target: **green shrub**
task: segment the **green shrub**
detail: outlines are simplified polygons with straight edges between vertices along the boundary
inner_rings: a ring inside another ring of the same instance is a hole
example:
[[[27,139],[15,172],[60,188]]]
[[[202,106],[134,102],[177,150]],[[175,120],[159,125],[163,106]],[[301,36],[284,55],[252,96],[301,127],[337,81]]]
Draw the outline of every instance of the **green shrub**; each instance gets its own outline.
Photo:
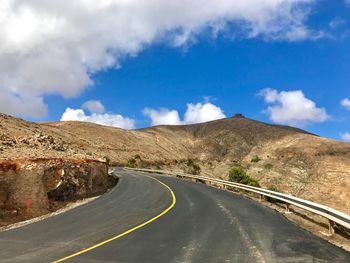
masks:
[[[199,175],[201,170],[200,166],[198,164],[194,164],[192,167],[192,172],[190,172],[194,175]]]
[[[260,186],[257,180],[254,179],[247,175],[243,168],[237,165],[235,166],[233,166],[229,171],[229,181],[243,184],[256,187],[260,187]]]
[[[187,159],[189,160],[186,160],[186,164],[187,166],[191,166],[195,165],[195,164],[194,160],[190,159]]]
[[[274,166],[270,163],[268,163],[264,165],[264,168],[268,170],[271,170],[273,167]]]
[[[256,155],[251,159],[251,162],[255,162],[256,163],[262,160]]]
[[[141,156],[137,154],[138,155],[136,155],[132,158],[129,159],[126,166],[130,168],[147,168],[149,165],[146,161],[142,160]]]
[[[130,168],[136,168],[136,165],[137,163],[135,158],[130,158],[128,161],[126,166]]]
[[[190,159],[189,158],[186,162],[186,166],[187,166],[184,170],[185,173],[187,173],[195,175],[199,175],[201,170],[200,166],[197,164],[196,164],[194,160]]]

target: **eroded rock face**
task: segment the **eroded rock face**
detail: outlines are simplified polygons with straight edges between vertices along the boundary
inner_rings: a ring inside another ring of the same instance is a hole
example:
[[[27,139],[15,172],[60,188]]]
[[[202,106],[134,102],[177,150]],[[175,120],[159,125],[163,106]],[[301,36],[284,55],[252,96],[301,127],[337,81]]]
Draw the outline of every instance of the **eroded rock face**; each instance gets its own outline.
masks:
[[[90,160],[66,160],[58,159],[42,160],[34,160],[0,161],[0,225],[26,219],[44,214],[57,209],[68,201],[92,196],[100,194],[107,190],[113,183],[108,175],[108,168],[105,162]]]

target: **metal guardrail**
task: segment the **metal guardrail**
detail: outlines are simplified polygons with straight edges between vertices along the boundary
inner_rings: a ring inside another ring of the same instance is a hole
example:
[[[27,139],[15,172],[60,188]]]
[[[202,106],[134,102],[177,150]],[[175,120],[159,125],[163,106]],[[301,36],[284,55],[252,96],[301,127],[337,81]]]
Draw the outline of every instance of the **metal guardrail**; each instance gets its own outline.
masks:
[[[350,216],[344,213],[324,205],[323,205],[310,201],[295,197],[291,195],[285,194],[278,192],[256,187],[246,185],[213,178],[202,176],[193,175],[170,171],[160,170],[145,169],[131,168],[125,168],[125,169],[144,172],[172,175],[178,177],[183,178],[187,178],[221,185],[224,188],[231,187],[240,189],[259,194],[262,196],[266,196],[283,202],[286,204],[286,208],[289,213],[289,205],[292,205],[314,213],[328,219],[329,227],[329,234],[334,234],[335,230],[335,224],[342,226],[349,230],[350,230]]]

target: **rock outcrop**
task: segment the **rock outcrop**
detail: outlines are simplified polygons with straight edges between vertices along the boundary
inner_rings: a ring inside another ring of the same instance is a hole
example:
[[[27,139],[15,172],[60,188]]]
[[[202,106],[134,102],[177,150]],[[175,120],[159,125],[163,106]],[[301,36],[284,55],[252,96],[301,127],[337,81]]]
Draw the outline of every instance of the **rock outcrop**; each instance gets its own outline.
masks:
[[[35,160],[26,160],[0,161],[0,224],[6,224],[30,218],[44,214],[59,208],[67,202],[78,199],[97,195],[104,192],[114,184],[113,180],[109,177],[107,164],[101,161],[89,160],[46,159],[37,159]]]

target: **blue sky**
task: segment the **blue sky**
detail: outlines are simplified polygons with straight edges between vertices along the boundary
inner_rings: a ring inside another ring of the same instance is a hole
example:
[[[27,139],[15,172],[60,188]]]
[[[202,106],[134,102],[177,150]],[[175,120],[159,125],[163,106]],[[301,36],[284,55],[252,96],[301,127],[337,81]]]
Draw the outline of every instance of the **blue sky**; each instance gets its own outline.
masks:
[[[54,69],[64,73],[57,76],[57,83],[51,81],[49,71],[41,82],[35,81],[27,87],[20,82],[10,83],[13,87],[9,93],[26,104],[15,109],[0,107],[1,111],[36,121],[58,121],[66,111],[65,119],[92,121],[127,128],[139,128],[162,123],[177,124],[194,123],[233,115],[239,112],[250,118],[262,121],[297,126],[320,135],[336,139],[350,140],[350,103],[345,99],[350,97],[350,9],[344,1],[304,1],[291,7],[295,1],[280,1],[287,5],[281,9],[268,10],[267,15],[260,9],[247,5],[244,10],[250,10],[243,19],[248,25],[243,26],[236,21],[235,12],[229,17],[225,17],[225,13],[218,18],[226,21],[223,27],[220,23],[208,28],[206,24],[219,19],[206,20],[186,21],[174,26],[175,30],[156,29],[156,37],[133,43],[135,36],[125,39],[131,43],[115,47],[109,42],[120,41],[118,35],[101,48],[105,52],[95,56],[90,54],[79,57],[79,61],[83,66],[89,79],[74,68],[74,63],[62,63],[62,69],[59,61]],[[93,40],[100,41],[88,31],[89,46],[76,48],[79,52],[88,47],[92,54],[99,54],[100,49],[94,50]],[[253,11],[262,16],[262,26],[250,17]],[[72,66],[72,73],[82,76],[75,79],[63,70]],[[290,19],[281,18],[287,7],[289,11]],[[270,12],[276,12],[276,21],[269,21]],[[25,60],[18,50],[19,63]],[[61,58],[53,56],[53,64]],[[270,30],[283,24],[276,32]],[[34,105],[38,103],[34,110],[26,105]],[[39,78],[46,74],[42,68]],[[39,63],[42,58],[40,54],[32,53],[39,57]],[[103,29],[110,27],[101,23]],[[258,2],[275,2],[267,0],[262,0]],[[56,50],[65,46],[55,46]],[[6,84],[0,75],[0,86],[2,81]],[[63,41],[68,37],[61,35]],[[151,13],[155,7],[149,7]],[[193,28],[187,24],[196,24]],[[85,59],[92,62],[81,62]],[[87,101],[95,102],[87,105]],[[32,110],[34,114],[27,114]],[[74,56],[69,54],[69,59]]]

